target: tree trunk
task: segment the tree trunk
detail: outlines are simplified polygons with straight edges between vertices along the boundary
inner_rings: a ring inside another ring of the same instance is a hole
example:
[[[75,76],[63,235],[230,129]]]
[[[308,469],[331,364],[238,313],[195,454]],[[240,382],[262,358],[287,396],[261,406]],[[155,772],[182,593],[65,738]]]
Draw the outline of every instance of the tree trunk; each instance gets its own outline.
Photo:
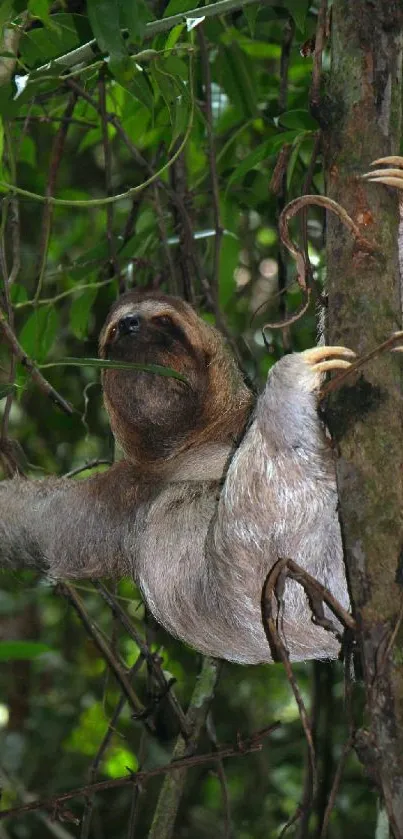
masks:
[[[336,217],[328,217],[328,238],[329,343],[349,346],[362,355],[402,327],[402,300],[398,261],[398,198],[391,189],[359,179],[375,158],[398,153],[401,131],[403,12],[401,0],[334,0],[332,24],[332,65],[329,85],[323,105],[327,187],[328,195],[343,205],[366,237],[377,246],[373,255],[360,250]],[[358,740],[366,745],[359,753],[382,793],[393,837],[403,837],[403,623],[403,521],[403,442],[402,354],[387,353],[368,364],[361,375],[332,396],[328,418],[340,452],[337,467],[341,523],[353,603],[358,623],[367,699],[367,731],[361,731]]]

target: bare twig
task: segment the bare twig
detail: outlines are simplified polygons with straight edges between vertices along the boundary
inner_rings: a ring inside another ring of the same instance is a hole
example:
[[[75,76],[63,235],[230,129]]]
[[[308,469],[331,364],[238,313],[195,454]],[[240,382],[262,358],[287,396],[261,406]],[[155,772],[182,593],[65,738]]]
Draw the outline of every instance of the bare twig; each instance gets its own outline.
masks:
[[[82,786],[68,792],[45,799],[33,801],[24,805],[0,811],[0,820],[40,809],[52,812],[56,817],[62,804],[75,798],[80,797],[110,789],[114,789],[132,785],[145,783],[151,778],[169,773],[173,773],[196,766],[201,766],[211,763],[215,763],[217,759],[225,759],[242,756],[251,753],[261,751],[264,738],[270,734],[280,726],[279,721],[245,739],[238,739],[237,743],[232,746],[220,748],[217,752],[200,755],[195,755],[177,760],[150,770],[132,773],[130,775],[114,779],[110,779]]]
[[[171,249],[167,242],[167,232],[163,209],[160,198],[159,188],[156,184],[153,188],[154,202],[156,212],[158,225],[160,233],[161,243],[165,258],[166,263],[169,269],[171,293],[178,294],[177,280],[175,267]]]
[[[130,637],[132,637],[153,673],[155,679],[163,695],[166,695],[169,703],[178,721],[181,731],[185,738],[187,737],[187,724],[185,715],[171,687],[168,683],[164,675],[159,658],[153,655],[124,610],[105,586],[98,581],[93,581],[93,585],[101,594]]]
[[[339,389],[347,378],[353,374],[362,367],[369,361],[386,351],[392,350],[401,346],[403,341],[403,331],[397,331],[390,336],[387,340],[376,346],[373,350],[362,356],[355,361],[347,368],[340,373],[322,387],[320,392],[319,399],[322,400],[331,393]]]
[[[297,811],[286,826],[287,830],[312,804],[317,784],[316,757],[311,725],[301,694],[290,663],[288,652],[278,630],[277,620],[273,610],[274,601],[278,601],[287,576],[301,584],[307,594],[315,622],[327,630],[337,634],[337,630],[324,615],[323,604],[324,602],[337,617],[348,629],[353,630],[357,627],[352,617],[323,585],[291,559],[279,559],[267,576],[262,593],[262,613],[263,623],[274,659],[282,661],[297,704],[308,747],[309,763],[309,771],[303,805],[299,805]]]
[[[103,657],[109,666],[126,698],[134,712],[137,715],[143,716],[145,708],[134,691],[128,680],[127,674],[122,664],[111,650],[109,645],[88,615],[80,598],[72,585],[64,582],[58,583],[57,590],[67,598],[79,616],[85,628]],[[143,720],[146,726],[153,734],[153,728],[147,720]]]
[[[73,414],[73,408],[49,383],[40,372],[32,360],[28,357],[19,343],[13,331],[8,322],[4,311],[0,309],[0,330],[9,345],[14,355],[30,374],[33,380],[40,390],[68,415]]]
[[[73,113],[77,100],[77,94],[73,91],[70,96],[64,112],[64,119],[61,123],[55,136],[52,147],[48,178],[46,189],[46,197],[52,198],[54,194],[58,172],[62,158],[66,139],[71,117]],[[54,208],[50,202],[46,202],[44,208],[42,220],[42,227],[38,261],[38,280],[34,298],[35,303],[39,300],[41,294],[47,261],[47,256]]]
[[[85,471],[90,470],[99,466],[100,465],[112,465],[112,461],[107,459],[96,458],[87,462],[83,465],[75,468],[69,472],[65,473],[63,477],[70,478],[75,476]]]
[[[298,284],[304,295],[305,299],[300,308],[289,318],[284,322],[266,324],[264,328],[280,328],[299,319],[308,308],[310,300],[310,289],[307,283],[307,277],[309,270],[304,253],[301,250],[291,238],[288,226],[291,219],[306,206],[311,205],[323,207],[335,213],[356,239],[357,247],[364,251],[373,253],[377,250],[377,246],[363,237],[359,228],[339,204],[326,196],[314,195],[303,195],[288,203],[282,212],[279,221],[279,232],[281,241],[293,258],[296,264]]]
[[[112,162],[111,147],[108,134],[108,125],[106,105],[106,94],[105,73],[101,72],[98,82],[99,100],[99,111],[101,120],[102,140],[104,156],[105,178],[105,189],[108,196],[112,195]],[[116,250],[113,232],[114,205],[109,203],[106,207],[106,233],[108,245],[110,269],[113,275],[120,276],[120,272],[116,254]],[[120,288],[120,291],[125,290]]]
[[[308,809],[311,807],[315,793],[317,782],[316,760],[314,744],[308,714],[296,679],[291,666],[288,652],[279,634],[276,619],[273,612],[273,597],[280,574],[286,566],[287,560],[279,560],[269,573],[263,586],[262,599],[262,621],[274,659],[282,662],[296,702],[308,749],[310,768],[309,780],[311,789],[307,791],[305,805]],[[295,816],[300,817],[302,810],[300,806]],[[286,828],[295,820],[294,816],[292,821],[286,824]]]
[[[221,787],[224,816],[224,839],[231,839],[232,835],[231,820],[231,810],[228,786],[226,775],[222,759],[218,759],[216,766],[216,773]],[[206,720],[206,730],[213,748],[215,750],[219,749],[213,718],[210,710]]]

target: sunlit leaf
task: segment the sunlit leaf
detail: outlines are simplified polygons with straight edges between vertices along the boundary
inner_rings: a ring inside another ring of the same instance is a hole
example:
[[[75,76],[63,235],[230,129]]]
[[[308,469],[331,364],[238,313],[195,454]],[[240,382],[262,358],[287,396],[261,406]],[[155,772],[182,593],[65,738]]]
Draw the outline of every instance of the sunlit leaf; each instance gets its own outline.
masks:
[[[34,641],[0,641],[0,661],[27,660],[32,660],[43,654],[51,651],[51,648],[46,644]]]

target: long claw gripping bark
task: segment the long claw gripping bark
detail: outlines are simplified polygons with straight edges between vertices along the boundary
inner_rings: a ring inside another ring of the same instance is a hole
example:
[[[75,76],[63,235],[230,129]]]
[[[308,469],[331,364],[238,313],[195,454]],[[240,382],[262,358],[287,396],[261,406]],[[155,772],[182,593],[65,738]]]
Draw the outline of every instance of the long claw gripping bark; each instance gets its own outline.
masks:
[[[403,331],[398,331],[394,333],[393,332],[392,338],[397,341],[396,345],[391,347],[391,351],[394,352],[403,352]]]
[[[403,190],[403,157],[397,156],[390,156],[378,159],[372,162],[371,166],[385,165],[388,168],[382,169],[376,169],[364,174],[362,178],[374,183],[381,183],[388,186],[391,186],[400,190]]]

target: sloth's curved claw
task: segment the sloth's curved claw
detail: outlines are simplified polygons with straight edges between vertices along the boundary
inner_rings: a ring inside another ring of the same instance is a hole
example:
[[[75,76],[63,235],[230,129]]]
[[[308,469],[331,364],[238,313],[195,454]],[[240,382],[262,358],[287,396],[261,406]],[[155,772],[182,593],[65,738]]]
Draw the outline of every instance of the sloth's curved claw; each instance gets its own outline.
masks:
[[[401,331],[397,331],[392,335],[393,341],[396,341],[396,345],[392,346],[391,349],[392,352],[403,352],[403,330]]]
[[[304,351],[302,355],[305,362],[310,365],[312,372],[317,373],[324,373],[333,370],[343,370],[349,368],[356,355],[352,350],[341,346],[320,346]]]
[[[361,177],[366,180],[373,183],[381,183],[388,186],[391,186],[400,190],[403,190],[403,157],[399,156],[389,156],[375,160],[371,164],[371,166],[385,165],[388,168],[382,169],[376,169],[364,174]]]

